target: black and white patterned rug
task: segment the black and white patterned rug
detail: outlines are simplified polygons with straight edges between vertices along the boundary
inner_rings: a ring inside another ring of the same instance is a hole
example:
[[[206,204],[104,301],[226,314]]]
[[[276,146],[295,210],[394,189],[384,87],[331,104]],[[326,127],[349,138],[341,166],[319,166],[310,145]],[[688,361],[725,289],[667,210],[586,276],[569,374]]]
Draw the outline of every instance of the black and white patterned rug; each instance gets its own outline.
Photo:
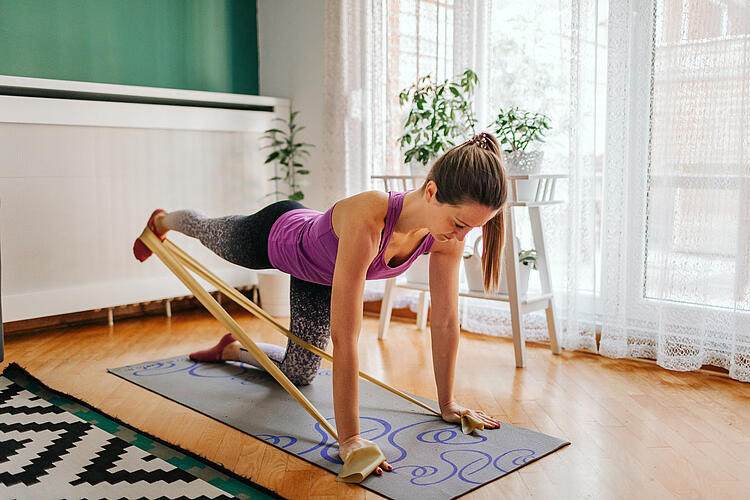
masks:
[[[215,464],[142,433],[101,413],[82,402],[46,387],[18,365],[10,364],[0,376],[0,499],[86,498],[167,499],[224,499],[233,498],[260,499],[277,497],[263,492],[261,488]]]

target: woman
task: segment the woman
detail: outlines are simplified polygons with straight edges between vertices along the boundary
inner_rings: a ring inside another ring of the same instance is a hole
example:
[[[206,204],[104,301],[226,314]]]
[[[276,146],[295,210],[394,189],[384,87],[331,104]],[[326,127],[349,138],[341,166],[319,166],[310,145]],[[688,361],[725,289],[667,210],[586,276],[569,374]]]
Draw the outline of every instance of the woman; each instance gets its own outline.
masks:
[[[277,268],[290,274],[290,332],[324,350],[330,338],[333,342],[333,390],[335,419],[339,440],[339,455],[344,462],[354,450],[370,443],[359,435],[357,342],[361,326],[365,279],[381,279],[402,274],[419,255],[430,252],[431,333],[434,369],[442,418],[448,422],[459,422],[462,415],[470,413],[490,428],[500,427],[500,422],[482,412],[461,407],[454,399],[453,384],[459,335],[458,310],[458,275],[464,237],[474,226],[483,228],[485,289],[497,288],[503,239],[502,207],[507,197],[507,183],[495,137],[482,133],[446,152],[435,162],[421,188],[403,193],[368,191],[341,200],[323,214],[290,200],[279,201],[250,216],[231,216],[209,219],[191,209],[174,212],[154,211],[147,225],[163,240],[168,230],[175,230],[200,239],[203,244],[228,261],[253,269]],[[287,347],[261,343],[257,344],[294,384],[309,384],[316,375],[322,359],[289,340]],[[239,360],[260,367],[256,360],[228,333],[212,348],[190,354],[191,359],[203,361]],[[133,250],[138,260],[144,260],[152,253],[137,239]],[[385,461],[375,470],[378,475],[393,468]]]

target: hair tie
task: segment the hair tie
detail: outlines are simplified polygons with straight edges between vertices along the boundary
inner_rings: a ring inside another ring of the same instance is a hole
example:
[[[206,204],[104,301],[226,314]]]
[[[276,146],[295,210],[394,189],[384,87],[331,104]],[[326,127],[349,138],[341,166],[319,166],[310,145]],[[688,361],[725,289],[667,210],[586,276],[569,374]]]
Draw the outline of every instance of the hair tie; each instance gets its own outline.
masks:
[[[475,144],[482,148],[492,152],[492,148],[490,147],[488,135],[486,132],[481,132],[480,134],[476,135],[470,139],[469,138],[468,144]]]

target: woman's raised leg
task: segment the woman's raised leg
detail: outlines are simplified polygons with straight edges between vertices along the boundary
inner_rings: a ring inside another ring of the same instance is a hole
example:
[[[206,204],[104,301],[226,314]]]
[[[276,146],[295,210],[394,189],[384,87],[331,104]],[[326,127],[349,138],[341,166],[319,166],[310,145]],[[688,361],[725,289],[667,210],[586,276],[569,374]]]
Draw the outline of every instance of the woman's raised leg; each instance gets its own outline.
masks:
[[[306,208],[301,203],[290,200],[283,200],[268,205],[254,214],[246,216],[238,215],[210,218],[195,210],[183,210],[155,213],[153,217],[154,227],[157,236],[165,235],[169,230],[175,230],[200,240],[202,244],[226,260],[238,265],[252,269],[268,269],[273,267],[268,257],[268,238],[273,225],[280,216],[293,209]]]
[[[257,214],[249,216],[233,215],[215,218],[210,218],[195,210],[179,210],[171,212],[159,214],[154,220],[157,231],[163,234],[170,230],[175,230],[200,240],[202,244],[224,259],[235,264],[252,269],[266,269],[272,266],[268,260],[267,248],[268,234],[270,226],[265,219]],[[259,245],[259,240],[263,240],[266,245]]]

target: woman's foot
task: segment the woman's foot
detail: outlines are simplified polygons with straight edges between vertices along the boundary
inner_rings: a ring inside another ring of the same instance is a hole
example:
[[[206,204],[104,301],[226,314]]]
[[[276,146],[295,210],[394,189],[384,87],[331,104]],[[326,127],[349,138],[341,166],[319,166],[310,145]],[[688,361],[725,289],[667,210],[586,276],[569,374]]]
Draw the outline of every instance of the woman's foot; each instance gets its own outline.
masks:
[[[239,360],[240,343],[235,339],[231,333],[226,333],[216,345],[209,349],[194,352],[189,354],[190,359],[197,361],[208,362],[216,362],[230,360],[235,361]]]
[[[166,232],[169,230],[163,225],[163,220],[167,213],[164,209],[156,209],[151,215],[147,222],[147,226],[162,242],[166,237]],[[138,238],[134,241],[133,252],[136,259],[142,262],[152,255],[152,251]]]
[[[166,234],[169,229],[164,225],[164,219],[167,215],[167,212],[161,209],[157,209],[154,213],[153,222],[153,230],[157,236],[162,236]]]

